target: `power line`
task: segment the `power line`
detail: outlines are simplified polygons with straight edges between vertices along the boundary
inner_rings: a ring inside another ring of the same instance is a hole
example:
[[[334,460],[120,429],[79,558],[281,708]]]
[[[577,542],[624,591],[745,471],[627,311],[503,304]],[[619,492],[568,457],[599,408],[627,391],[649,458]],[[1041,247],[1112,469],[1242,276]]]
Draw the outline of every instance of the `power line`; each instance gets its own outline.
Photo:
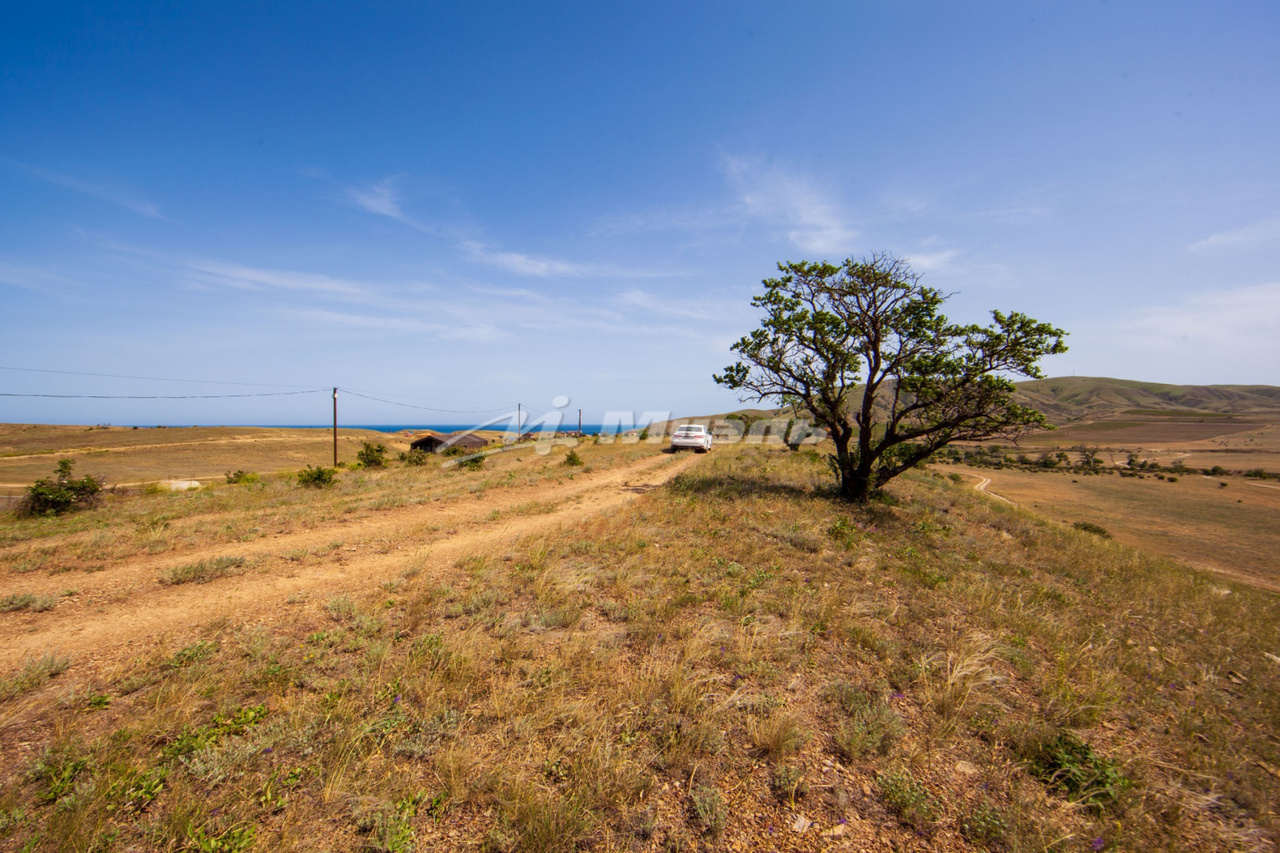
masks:
[[[197,379],[182,379],[84,372],[0,366],[0,370],[80,376],[171,382],[183,383],[233,385],[252,387],[287,387],[300,388],[305,386],[283,383],[255,383]]]
[[[311,389],[302,391],[212,395],[84,395],[62,394],[36,394],[0,392],[0,397],[25,397],[68,399],[108,399],[131,400],[168,400],[191,399],[219,399],[286,396],[326,392],[330,389]]]
[[[397,403],[403,400],[420,402],[441,403],[482,407],[490,403],[494,404],[499,408],[477,408],[472,411],[497,411],[501,408],[505,408],[510,405],[504,401],[488,401],[462,400],[438,398],[433,398],[429,401],[425,398],[380,391],[370,391],[366,389],[357,390],[346,388],[338,389],[350,393],[371,396],[381,399],[386,398],[395,398],[385,402]]]
[[[346,394],[382,403],[431,412],[461,414],[481,414],[505,411],[510,407],[500,407],[491,409],[461,410],[445,409],[413,405],[384,399],[343,388],[339,390]]]

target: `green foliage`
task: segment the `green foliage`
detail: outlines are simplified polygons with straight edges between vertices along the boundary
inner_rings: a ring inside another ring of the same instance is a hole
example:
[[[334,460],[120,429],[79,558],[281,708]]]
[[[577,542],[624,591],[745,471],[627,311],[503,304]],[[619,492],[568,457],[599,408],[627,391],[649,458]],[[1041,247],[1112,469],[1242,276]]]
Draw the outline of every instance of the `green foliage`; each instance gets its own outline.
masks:
[[[258,474],[238,469],[234,472],[226,472],[225,476],[227,484],[240,484],[247,485],[256,483],[260,481],[260,477]]]
[[[333,485],[336,480],[336,469],[321,467],[313,467],[309,465],[296,475],[300,486],[315,488],[325,488]]]
[[[1090,533],[1107,539],[1111,538],[1110,533],[1103,527],[1094,523],[1081,521],[1073,523],[1073,528],[1080,531]]]
[[[884,755],[905,734],[905,727],[899,715],[884,700],[875,700],[858,688],[845,682],[839,682],[827,688],[826,697],[837,704],[847,717],[839,723],[833,738],[833,744],[837,753],[846,761],[852,761],[870,755]]]
[[[218,650],[218,645],[211,641],[199,641],[178,651],[162,665],[167,669],[176,669],[185,667],[208,658]]]
[[[189,755],[214,745],[226,738],[240,736],[267,717],[268,711],[265,705],[240,707],[229,715],[216,714],[210,723],[204,726],[184,728],[181,733],[166,745],[162,751],[164,756],[170,758],[178,758]]]
[[[49,749],[33,765],[28,777],[36,784],[38,802],[45,804],[53,804],[64,798],[73,792],[77,778],[88,765],[87,759],[70,749]]]
[[[572,467],[579,467],[584,465],[584,462],[575,449],[569,451],[562,464]]]
[[[476,455],[469,458],[464,459],[458,462],[456,467],[463,470],[473,471],[482,469],[484,460],[484,456]]]
[[[357,459],[361,466],[373,469],[386,467],[386,448],[382,443],[374,444],[366,441],[362,443],[362,447],[357,453]]]
[[[187,849],[204,853],[241,853],[252,849],[255,841],[255,828],[251,825],[237,825],[222,831],[210,834],[206,827],[190,827],[187,834]]]
[[[690,795],[694,813],[705,834],[709,835],[714,839],[718,839],[723,832],[728,819],[728,810],[723,798],[715,788],[708,786],[703,786],[692,789]]]
[[[78,479],[72,478],[73,461],[65,458],[56,463],[54,479],[40,479],[27,488],[27,494],[18,507],[19,514],[31,516],[46,515],[59,515],[75,510],[91,507],[97,504],[102,487],[102,482],[91,476]]]
[[[1025,755],[1029,772],[1050,786],[1063,792],[1072,800],[1098,809],[1114,803],[1131,784],[1117,763],[1096,754],[1088,744],[1081,741],[1072,733],[1064,731],[1049,739],[1032,742]]]
[[[1001,845],[1009,831],[1009,822],[1003,811],[983,803],[978,805],[962,816],[959,822],[960,831],[964,838],[972,843],[986,847]]]
[[[61,657],[52,652],[48,652],[38,658],[28,656],[24,659],[21,669],[10,678],[0,678],[0,701],[24,694],[39,687],[49,680],[67,669],[70,664],[70,657]]]
[[[896,815],[906,824],[917,830],[923,830],[934,822],[937,812],[937,804],[924,786],[905,768],[882,772],[876,777],[876,786],[887,808]]]
[[[0,612],[9,612],[23,610],[29,610],[33,612],[44,612],[52,609],[58,604],[58,596],[44,595],[39,596],[27,593],[15,593],[0,599]]]
[[[421,466],[426,464],[429,459],[429,454],[418,448],[413,448],[406,452],[401,452],[398,457],[400,461],[409,466]]]
[[[415,848],[415,834],[410,821],[418,814],[419,806],[425,797],[420,794],[415,796],[398,800],[390,807],[383,807],[357,816],[357,828],[367,836],[363,849],[376,853],[411,853]]]
[[[1018,313],[992,312],[993,326],[954,325],[938,312],[946,296],[923,285],[905,262],[882,253],[865,260],[848,259],[841,265],[805,262],[778,264],[782,277],[764,280],[765,291],[751,302],[768,313],[761,326],[731,346],[741,359],[714,378],[717,383],[744,393],[743,399],[776,399],[808,411],[837,445],[833,461],[842,497],[865,503],[872,492],[953,441],[1015,436],[1048,425],[1041,412],[1013,403],[1013,374],[1040,378],[1037,362],[1044,356],[1065,351],[1062,331]]]
[[[808,785],[803,768],[778,762],[774,767],[770,779],[770,787],[777,798],[794,806],[795,800],[806,796],[808,792]]]

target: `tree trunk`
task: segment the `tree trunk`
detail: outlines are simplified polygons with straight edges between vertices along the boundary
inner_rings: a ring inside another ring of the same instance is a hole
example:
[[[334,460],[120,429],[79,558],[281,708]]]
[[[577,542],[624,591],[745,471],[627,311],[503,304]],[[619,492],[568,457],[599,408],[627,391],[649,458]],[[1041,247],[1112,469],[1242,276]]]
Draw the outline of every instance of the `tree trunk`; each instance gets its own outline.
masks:
[[[871,473],[868,465],[860,464],[860,460],[849,452],[847,439],[843,444],[837,440],[836,459],[839,476],[839,493],[843,499],[859,503],[865,503],[869,500],[871,488]]]

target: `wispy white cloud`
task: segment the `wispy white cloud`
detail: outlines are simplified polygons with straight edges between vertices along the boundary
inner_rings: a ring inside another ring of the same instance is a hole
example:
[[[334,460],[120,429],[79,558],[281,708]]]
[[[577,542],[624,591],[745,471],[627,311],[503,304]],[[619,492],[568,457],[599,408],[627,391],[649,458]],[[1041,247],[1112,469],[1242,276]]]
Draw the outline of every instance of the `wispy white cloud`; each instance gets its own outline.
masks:
[[[69,175],[39,168],[5,158],[5,162],[36,179],[95,198],[123,208],[141,216],[161,220],[165,219],[158,205],[150,201],[139,197],[130,190],[116,186],[88,181]]]
[[[914,272],[921,274],[929,273],[950,272],[955,268],[954,260],[961,254],[958,250],[952,249],[944,250],[909,252],[905,257]]]
[[[728,308],[722,303],[715,303],[706,299],[688,295],[658,295],[645,291],[632,289],[624,292],[615,299],[615,303],[623,310],[638,309],[648,313],[702,322],[723,322],[727,316],[747,313],[737,304]]]
[[[389,177],[361,187],[347,187],[345,192],[349,200],[357,207],[367,212],[403,221],[407,220],[401,205],[400,195],[396,185],[398,178]]]
[[[1274,374],[1274,365],[1280,364],[1280,338],[1275,331],[1275,318],[1280,317],[1280,283],[1268,283],[1212,293],[1195,295],[1177,303],[1148,308],[1132,319],[1118,322],[1118,330],[1129,347],[1153,351],[1158,354],[1172,347],[1192,347],[1202,362],[1211,354],[1213,362],[1219,366],[1236,362],[1242,369],[1269,365]]]
[[[692,235],[740,226],[743,219],[741,207],[733,204],[717,207],[666,207],[602,216],[585,231],[588,237],[604,237],[676,230]]]
[[[345,186],[342,191],[347,201],[358,209],[374,215],[386,217],[429,235],[440,236],[443,229],[425,223],[411,215],[405,209],[399,185],[403,175],[393,175],[359,186]]]
[[[0,284],[16,287],[45,295],[59,294],[71,282],[66,276],[41,267],[24,264],[17,264],[0,260]]]
[[[851,252],[859,232],[851,226],[837,204],[809,178],[758,158],[743,157],[723,154],[722,165],[728,181],[738,194],[741,205],[750,216],[775,223],[785,229],[787,239],[804,251],[823,255],[842,256]]]
[[[590,268],[581,264],[560,260],[538,257],[512,252],[494,250],[477,241],[467,241],[460,244],[462,248],[483,263],[522,275],[540,277],[576,277],[590,274]]]
[[[492,342],[504,336],[493,324],[481,323],[443,323],[427,321],[416,317],[394,316],[381,316],[363,313],[307,308],[303,309],[288,309],[284,313],[291,318],[305,322],[363,330],[397,333],[428,334],[436,339]]]
[[[261,269],[235,264],[206,261],[190,260],[183,264],[193,278],[202,283],[208,285],[254,290],[269,289],[296,291],[346,298],[367,298],[374,292],[368,285],[314,273]]]
[[[1280,241],[1280,217],[1260,221],[1237,229],[1215,233],[1191,245],[1193,251],[1201,252],[1227,248],[1246,248],[1258,245]]]

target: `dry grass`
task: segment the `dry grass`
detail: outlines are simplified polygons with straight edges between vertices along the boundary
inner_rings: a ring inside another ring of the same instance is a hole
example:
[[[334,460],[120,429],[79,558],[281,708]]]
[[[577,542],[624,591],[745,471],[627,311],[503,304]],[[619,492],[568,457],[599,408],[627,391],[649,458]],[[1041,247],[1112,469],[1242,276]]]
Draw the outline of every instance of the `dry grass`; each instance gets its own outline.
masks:
[[[992,478],[988,490],[1053,519],[1069,523],[1084,522],[1099,525],[1123,543],[1201,567],[1215,569],[1258,580],[1280,591],[1280,535],[1277,528],[1280,506],[1280,482],[1266,480],[1262,486],[1242,477],[1203,477],[1198,471],[1178,476],[1176,483],[1147,474],[1144,479],[1055,473],[1039,473],[974,468],[971,474]],[[941,470],[966,470],[959,466],[940,466]]]
[[[856,849],[953,850],[1262,850],[1277,837],[1280,695],[1280,626],[1275,595],[1226,582],[992,501],[925,473],[895,483],[892,501],[859,510],[824,497],[827,470],[816,455],[738,448],[717,451],[667,487],[639,497],[624,515],[598,518],[426,573],[411,553],[393,591],[299,604],[271,627],[218,622],[193,646],[157,645],[74,683],[45,674],[17,700],[25,711],[0,727],[0,848],[43,850],[109,849],[628,850],[755,849],[812,850],[847,841]],[[561,461],[497,458],[483,472],[350,476],[303,507],[283,481],[110,502],[94,516],[114,524],[136,518],[121,553],[146,554],[151,519],[174,540],[220,536],[413,500],[452,499],[508,482],[565,476]],[[16,526],[3,553],[10,568],[59,561],[40,542],[91,542],[98,526],[87,516]],[[579,448],[588,466],[622,464],[634,448]]]

